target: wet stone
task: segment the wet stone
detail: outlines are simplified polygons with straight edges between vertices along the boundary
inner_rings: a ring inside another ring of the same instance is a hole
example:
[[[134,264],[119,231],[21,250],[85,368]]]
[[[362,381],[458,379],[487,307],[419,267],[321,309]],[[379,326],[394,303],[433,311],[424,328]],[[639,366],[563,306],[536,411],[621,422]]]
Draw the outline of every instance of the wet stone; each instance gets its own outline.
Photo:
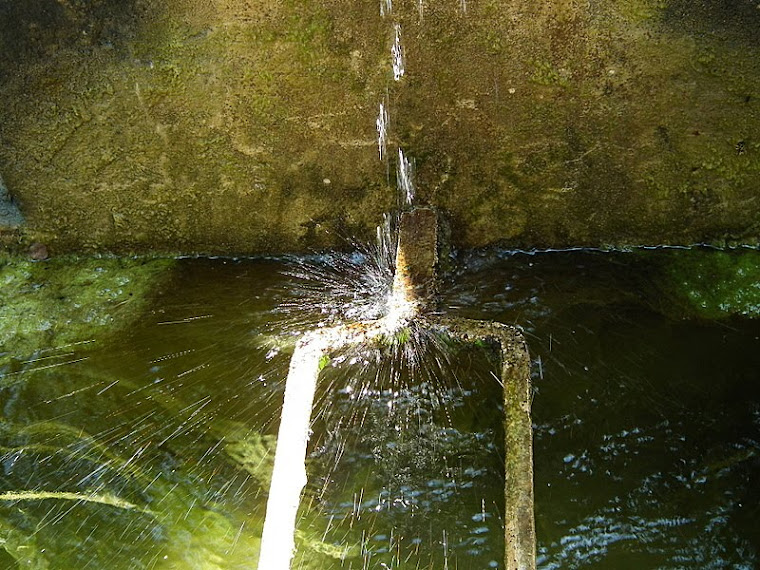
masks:
[[[24,219],[18,207],[12,199],[1,177],[0,178],[0,230],[7,228],[9,229],[16,228],[24,224]]]
[[[705,243],[726,239],[754,243],[758,237],[757,179],[760,174],[760,144],[757,139],[760,10],[750,1],[612,0],[599,9],[586,2],[494,2],[398,3],[382,17],[377,2],[260,2],[39,0],[0,3],[0,97],[0,168],[30,227],[49,236],[50,249],[222,254],[277,253],[334,248],[345,234],[367,237],[397,199],[392,175],[402,161],[391,146],[400,145],[406,160],[414,163],[415,200],[450,213],[452,242],[458,247],[479,247],[498,243],[519,249]]]
[[[399,244],[396,262],[396,280],[394,287],[398,284],[404,287],[412,289],[415,297],[424,300],[432,299],[435,289],[435,280],[438,261],[438,218],[436,212],[429,208],[418,208],[405,213],[401,216],[399,231]]]

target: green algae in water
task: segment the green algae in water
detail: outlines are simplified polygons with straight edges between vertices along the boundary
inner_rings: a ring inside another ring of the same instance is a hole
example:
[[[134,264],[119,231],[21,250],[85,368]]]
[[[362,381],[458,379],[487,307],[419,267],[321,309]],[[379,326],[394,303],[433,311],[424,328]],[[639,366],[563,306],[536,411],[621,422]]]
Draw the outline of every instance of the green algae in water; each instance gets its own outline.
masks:
[[[662,274],[659,283],[664,291],[681,309],[686,315],[691,314],[704,319],[721,319],[733,316],[738,316],[754,318],[760,317],[760,250],[742,249],[726,251],[702,249],[690,249],[692,250],[663,252]]]
[[[259,484],[265,487],[269,486],[274,465],[274,452],[276,445],[276,437],[272,435],[266,435],[253,431],[241,423],[237,429],[229,430],[224,436],[224,450],[232,462],[249,473]]]
[[[168,277],[175,262],[171,259],[80,257],[65,256],[43,261],[32,261],[16,258],[0,257],[0,357],[0,368],[12,360],[23,361],[42,351],[52,352],[104,341],[115,336],[135,322],[147,308],[152,297]]]
[[[172,283],[182,283],[183,288],[165,288],[156,305],[128,329],[122,328],[76,363],[56,368],[27,367],[7,374],[0,386],[5,420],[0,430],[1,488],[12,490],[0,497],[4,555],[27,565],[23,552],[31,552],[27,567],[85,568],[250,569],[256,565],[275,438],[271,430],[286,362],[269,351],[271,311],[276,307],[271,295],[261,302],[261,287],[272,270],[259,270],[240,283],[200,279],[184,262]],[[313,536],[303,535],[298,542],[307,551],[334,558],[336,549]]]
[[[258,548],[258,531],[243,533],[246,524],[256,527],[249,518],[228,503],[212,476],[219,471],[228,485],[245,479],[237,470],[222,463],[205,466],[192,456],[193,447],[178,434],[171,444],[157,445],[151,436],[165,437],[166,429],[176,431],[184,419],[173,412],[154,408],[155,423],[146,423],[146,418],[130,418],[129,425],[118,422],[124,393],[119,387],[112,387],[113,393],[90,404],[87,400],[69,395],[93,384],[93,376],[79,374],[71,368],[62,376],[48,370],[26,374],[25,383],[16,382],[6,390],[5,415],[19,421],[0,425],[3,463],[2,488],[11,490],[0,495],[0,517],[5,550],[23,568],[197,568],[205,570],[252,567]],[[200,432],[196,446],[207,451],[219,445],[219,434],[210,435]],[[64,415],[68,423],[41,419],[46,407]],[[110,419],[110,428],[103,431],[103,421]],[[109,377],[104,385],[113,384]]]

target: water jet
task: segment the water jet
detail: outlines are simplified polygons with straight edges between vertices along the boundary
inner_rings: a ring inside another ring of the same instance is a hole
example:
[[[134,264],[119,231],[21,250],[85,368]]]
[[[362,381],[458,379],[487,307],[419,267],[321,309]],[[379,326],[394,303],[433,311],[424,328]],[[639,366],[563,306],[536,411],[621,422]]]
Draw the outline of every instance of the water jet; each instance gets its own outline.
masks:
[[[334,352],[348,347],[371,343],[394,334],[412,324],[462,343],[483,342],[497,349],[501,360],[501,377],[504,386],[506,471],[505,486],[505,567],[509,570],[534,570],[536,548],[533,503],[533,470],[532,449],[530,361],[525,341],[517,328],[498,323],[439,316],[434,311],[440,235],[437,211],[430,208],[418,207],[401,213],[399,222],[394,277],[386,314],[376,320],[322,328],[304,334],[297,342],[289,367],[260,553],[259,568],[263,570],[289,570],[294,551],[295,524],[302,491],[307,481],[305,463],[316,384],[327,356]]]

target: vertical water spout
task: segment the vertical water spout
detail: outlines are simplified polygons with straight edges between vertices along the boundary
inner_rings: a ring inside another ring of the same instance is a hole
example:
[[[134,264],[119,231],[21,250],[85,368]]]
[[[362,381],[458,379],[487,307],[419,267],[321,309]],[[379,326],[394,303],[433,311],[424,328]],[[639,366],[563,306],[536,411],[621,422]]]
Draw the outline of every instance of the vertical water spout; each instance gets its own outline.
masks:
[[[259,570],[289,570],[295,547],[294,538],[296,519],[302,491],[307,481],[305,462],[310,431],[310,422],[316,385],[325,358],[331,351],[365,342],[380,335],[393,334],[416,317],[424,303],[432,294],[432,285],[437,262],[437,214],[432,210],[425,207],[403,213],[400,221],[395,273],[387,315],[379,320],[321,329],[305,334],[296,344],[288,372],[261,545]]]
[[[501,355],[501,376],[504,387],[506,472],[505,489],[505,566],[507,570],[535,570],[536,566],[531,409],[530,357],[523,337],[517,329],[499,323],[424,315],[435,296],[439,233],[437,213],[430,208],[415,208],[402,213],[399,225],[394,277],[386,315],[380,319],[321,329],[306,334],[297,343],[289,368],[259,561],[259,570],[289,570],[294,551],[295,526],[301,493],[307,482],[305,463],[315,389],[324,358],[340,348],[367,342],[378,337],[391,335],[416,320],[424,327],[464,342],[483,340],[498,345]]]
[[[412,162],[406,158],[402,150],[398,149],[397,179],[397,186],[405,205],[410,206],[413,204],[415,196],[414,177],[414,166]]]

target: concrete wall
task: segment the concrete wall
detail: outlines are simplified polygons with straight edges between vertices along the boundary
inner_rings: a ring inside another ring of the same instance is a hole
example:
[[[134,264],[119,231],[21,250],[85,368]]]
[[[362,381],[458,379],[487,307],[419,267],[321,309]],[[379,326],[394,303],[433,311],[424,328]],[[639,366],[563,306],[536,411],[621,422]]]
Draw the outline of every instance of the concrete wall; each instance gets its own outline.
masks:
[[[254,253],[292,251],[335,245],[342,234],[364,237],[397,202],[395,187],[396,147],[415,159],[418,200],[444,209],[451,219],[454,244],[473,247],[494,243],[523,247],[753,241],[760,236],[760,14],[756,0],[608,0],[603,2],[458,0],[394,3],[391,15],[380,16],[380,1],[332,0],[0,0],[0,173],[28,222],[22,239],[46,242],[52,251],[81,250]],[[378,159],[376,119],[381,101],[391,111],[387,159]],[[406,75],[394,82],[391,57],[395,25],[399,23],[406,61]]]

